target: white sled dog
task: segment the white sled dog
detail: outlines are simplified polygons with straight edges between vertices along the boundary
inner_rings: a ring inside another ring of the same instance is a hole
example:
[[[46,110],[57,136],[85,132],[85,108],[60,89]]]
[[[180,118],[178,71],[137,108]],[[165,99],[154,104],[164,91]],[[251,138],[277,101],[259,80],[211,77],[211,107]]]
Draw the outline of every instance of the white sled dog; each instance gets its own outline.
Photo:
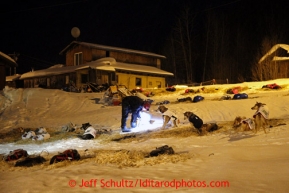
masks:
[[[180,121],[177,116],[166,107],[164,105],[160,105],[157,110],[158,112],[162,113],[163,120],[163,124],[162,129],[165,129],[166,125],[171,121],[173,122],[174,127],[178,127],[177,123],[178,125],[180,122]]]

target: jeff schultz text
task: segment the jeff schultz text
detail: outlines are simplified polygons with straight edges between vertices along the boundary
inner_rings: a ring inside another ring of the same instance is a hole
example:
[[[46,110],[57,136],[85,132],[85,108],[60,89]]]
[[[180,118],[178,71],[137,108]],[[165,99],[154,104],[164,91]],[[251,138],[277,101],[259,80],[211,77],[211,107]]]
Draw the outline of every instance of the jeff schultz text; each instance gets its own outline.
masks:
[[[217,181],[212,180],[212,181],[190,180],[186,180],[182,179],[178,180],[177,179],[167,180],[163,180],[141,179],[137,179],[131,180],[123,179],[119,180],[107,179],[92,179],[86,180],[82,179],[81,183],[80,182],[77,186],[77,182],[74,180],[70,180],[69,182],[69,186],[75,188],[75,187],[84,188],[91,188],[95,187],[106,188],[134,188],[138,187],[143,188],[172,188],[176,189],[181,188],[228,188],[231,184],[227,181]]]

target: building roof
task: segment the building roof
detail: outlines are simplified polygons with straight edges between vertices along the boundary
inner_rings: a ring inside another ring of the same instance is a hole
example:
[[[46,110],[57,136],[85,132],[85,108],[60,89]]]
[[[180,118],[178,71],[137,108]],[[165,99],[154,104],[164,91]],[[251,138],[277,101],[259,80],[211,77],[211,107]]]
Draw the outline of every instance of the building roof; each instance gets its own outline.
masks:
[[[19,74],[14,74],[16,75],[6,76],[6,82],[8,82],[11,81],[9,82],[16,80],[17,80],[22,76]]]
[[[11,57],[6,54],[4,54],[4,53],[0,51],[0,61],[4,61],[2,62],[4,63],[8,66],[16,67],[17,65],[17,64]]]
[[[129,49],[117,47],[108,46],[104,45],[89,43],[85,42],[73,41],[65,48],[59,53],[61,55],[68,51],[67,50],[76,45],[80,45],[92,48],[94,48],[111,51],[116,51],[126,53],[130,53],[147,56],[158,58],[166,58],[165,56],[149,52],[142,51]]]
[[[276,52],[277,49],[281,48],[287,51],[288,54],[289,52],[289,45],[285,44],[277,44],[273,46],[259,61],[259,63],[260,63],[265,60],[265,59],[271,55],[275,52]],[[289,60],[289,57],[282,57],[274,56],[273,59],[273,61],[280,61]]]
[[[139,72],[158,75],[173,76],[173,73],[168,72],[155,67],[134,64],[130,64],[118,62],[113,58],[109,57],[106,58],[104,58],[84,64],[76,66],[65,66],[61,64],[55,65],[51,67],[46,69],[29,72],[22,74],[20,79],[25,79],[27,78],[38,77],[56,75],[62,74],[69,73],[82,69],[90,68],[103,70],[108,71],[117,71],[121,70],[125,71],[136,72],[141,73]]]

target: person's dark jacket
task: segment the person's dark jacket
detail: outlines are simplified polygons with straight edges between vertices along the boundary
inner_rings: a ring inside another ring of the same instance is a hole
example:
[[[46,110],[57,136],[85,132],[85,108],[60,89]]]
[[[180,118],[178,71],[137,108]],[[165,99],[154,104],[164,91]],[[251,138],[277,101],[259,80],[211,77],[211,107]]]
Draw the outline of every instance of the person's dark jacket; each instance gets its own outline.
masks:
[[[132,115],[131,122],[131,126],[133,127],[137,126],[136,125],[137,118],[140,118],[139,112],[143,109],[144,101],[145,100],[143,100],[137,96],[126,96],[122,101],[122,114],[121,127],[122,129],[126,127],[126,123],[129,113],[133,114]]]

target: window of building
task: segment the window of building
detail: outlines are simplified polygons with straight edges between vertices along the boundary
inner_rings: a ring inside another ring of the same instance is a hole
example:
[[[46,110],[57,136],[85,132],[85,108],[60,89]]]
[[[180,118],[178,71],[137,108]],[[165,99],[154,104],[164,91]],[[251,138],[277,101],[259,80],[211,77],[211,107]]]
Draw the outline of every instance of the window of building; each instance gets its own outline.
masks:
[[[77,53],[75,53],[74,56],[74,64],[75,66],[83,64],[83,53],[81,52]]]
[[[50,87],[50,78],[47,78],[47,87]]]
[[[108,51],[106,51],[106,57],[110,57],[110,52]]]
[[[65,84],[69,84],[69,75],[66,75],[65,78]]]
[[[116,81],[116,74],[115,73],[111,73],[111,81]]]
[[[141,86],[142,84],[141,85],[142,81],[141,83],[141,78],[136,78],[136,86]]]
[[[88,81],[88,74],[81,74],[81,83],[87,83]]]
[[[156,84],[158,88],[161,88],[161,82],[160,81],[156,81]]]

